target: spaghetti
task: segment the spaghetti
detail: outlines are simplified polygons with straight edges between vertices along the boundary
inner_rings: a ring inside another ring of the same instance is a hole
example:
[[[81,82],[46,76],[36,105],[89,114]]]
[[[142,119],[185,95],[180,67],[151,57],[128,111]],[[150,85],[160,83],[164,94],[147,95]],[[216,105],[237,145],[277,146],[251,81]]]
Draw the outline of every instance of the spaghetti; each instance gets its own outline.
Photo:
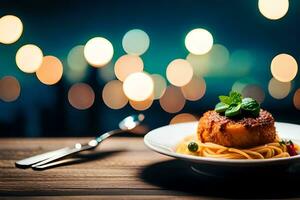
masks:
[[[218,144],[207,142],[203,143],[197,139],[193,136],[189,136],[177,146],[176,152],[179,153],[198,156],[205,157],[215,158],[236,159],[263,159],[276,158],[289,157],[291,156],[288,150],[289,150],[287,145],[281,143],[277,140],[273,142],[258,146],[247,149],[241,149],[223,146]],[[198,144],[198,148],[195,152],[191,152],[188,148],[188,145],[190,142],[194,142]]]

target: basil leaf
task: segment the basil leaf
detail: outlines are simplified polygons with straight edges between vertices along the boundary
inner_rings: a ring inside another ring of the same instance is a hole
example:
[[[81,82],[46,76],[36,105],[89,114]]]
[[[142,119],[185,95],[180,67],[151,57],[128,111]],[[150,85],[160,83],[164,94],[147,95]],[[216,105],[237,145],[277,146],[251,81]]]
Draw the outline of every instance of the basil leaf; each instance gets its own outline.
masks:
[[[230,105],[231,104],[231,100],[229,96],[226,96],[222,95],[218,97],[220,98],[219,99],[222,103]]]
[[[251,98],[244,98],[242,101],[241,107],[245,112],[246,110],[246,114],[249,114],[256,117],[258,116],[260,111],[260,107],[259,103],[255,100]]]
[[[230,96],[231,105],[232,104],[238,104],[242,102],[242,95],[240,93],[233,91],[231,91],[229,96]]]
[[[225,116],[227,117],[231,117],[239,115],[241,112],[241,104],[237,104],[239,105],[230,105],[229,107],[225,112]]]
[[[219,102],[215,107],[215,111],[219,113],[222,113],[226,111],[227,108],[228,110],[229,106],[229,105],[222,102]]]
[[[243,110],[245,110],[250,111],[255,110],[260,107],[259,103],[255,100],[251,98],[244,98],[242,101],[242,102],[241,106]]]

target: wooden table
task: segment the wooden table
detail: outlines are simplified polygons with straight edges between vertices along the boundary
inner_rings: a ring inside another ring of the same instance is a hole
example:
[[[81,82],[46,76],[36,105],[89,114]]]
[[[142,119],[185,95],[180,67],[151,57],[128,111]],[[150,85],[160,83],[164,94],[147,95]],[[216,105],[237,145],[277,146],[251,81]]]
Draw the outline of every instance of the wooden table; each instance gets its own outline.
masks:
[[[148,150],[143,143],[142,138],[136,138],[114,137],[106,141],[94,151],[80,155],[81,161],[74,163],[70,162],[62,166],[41,171],[35,171],[31,169],[20,169],[15,167],[15,161],[32,155],[59,148],[72,145],[76,142],[81,142],[88,141],[90,138],[57,138],[35,139],[0,139],[0,198],[3,199],[38,199],[42,198],[47,199],[97,199],[100,197],[106,199],[203,199],[213,197],[221,198],[246,197],[250,198],[255,197],[299,197],[300,192],[298,188],[299,184],[295,182],[286,183],[286,187],[278,181],[266,180],[258,180],[255,184],[245,180],[231,181],[202,176],[195,174],[190,168],[188,163],[167,157]]]

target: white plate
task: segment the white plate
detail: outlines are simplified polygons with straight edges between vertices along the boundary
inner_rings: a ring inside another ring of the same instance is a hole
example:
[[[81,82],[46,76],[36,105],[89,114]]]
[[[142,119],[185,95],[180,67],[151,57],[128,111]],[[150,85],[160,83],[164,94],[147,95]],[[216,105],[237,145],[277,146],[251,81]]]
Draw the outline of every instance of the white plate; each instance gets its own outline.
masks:
[[[183,140],[186,136],[191,135],[196,133],[198,122],[190,122],[188,123],[183,123],[171,125],[164,126],[151,131],[144,137],[144,141],[147,146],[151,149],[159,153],[176,158],[186,160],[195,164],[199,166],[199,164],[208,165],[214,165],[214,167],[223,166],[230,167],[255,166],[278,165],[287,164],[291,164],[296,162],[300,162],[300,155],[284,158],[262,159],[255,159],[251,160],[243,159],[227,159],[211,158],[180,154],[175,152],[175,149],[178,143]],[[275,125],[280,138],[287,139],[291,139],[294,143],[300,144],[300,125],[286,123],[276,122]]]

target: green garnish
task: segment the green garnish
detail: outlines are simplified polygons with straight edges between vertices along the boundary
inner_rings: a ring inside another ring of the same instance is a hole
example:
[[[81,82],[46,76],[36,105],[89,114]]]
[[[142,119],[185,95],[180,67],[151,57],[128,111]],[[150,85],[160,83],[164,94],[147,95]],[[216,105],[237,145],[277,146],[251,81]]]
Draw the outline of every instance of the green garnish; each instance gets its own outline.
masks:
[[[246,112],[251,115],[256,116],[258,116],[260,111],[260,107],[259,103],[255,100],[251,98],[244,98],[242,101],[241,108]]]
[[[238,105],[233,104],[229,106],[229,107],[225,112],[225,116],[229,117],[233,117],[239,115],[241,112],[241,104],[236,104]]]
[[[284,145],[294,145],[292,141],[290,140],[283,140],[279,141],[279,143],[281,146]]]
[[[225,112],[229,107],[229,105],[222,102],[220,102],[215,106],[215,110],[218,112]]]
[[[225,96],[223,95],[219,96],[220,103],[221,102],[229,105],[234,104],[238,104],[242,102],[242,95],[240,93],[233,91],[231,91],[229,95],[230,96]]]
[[[219,97],[220,102],[215,106],[215,111],[221,114],[223,114],[227,117],[246,116],[250,116],[255,117],[259,116],[260,108],[260,107],[259,103],[255,100],[251,98],[247,97],[248,98],[243,98],[241,94],[237,92],[233,91],[231,91],[228,97],[223,95]]]
[[[190,142],[188,145],[188,147],[189,151],[194,152],[196,152],[198,149],[198,144],[195,142]]]

